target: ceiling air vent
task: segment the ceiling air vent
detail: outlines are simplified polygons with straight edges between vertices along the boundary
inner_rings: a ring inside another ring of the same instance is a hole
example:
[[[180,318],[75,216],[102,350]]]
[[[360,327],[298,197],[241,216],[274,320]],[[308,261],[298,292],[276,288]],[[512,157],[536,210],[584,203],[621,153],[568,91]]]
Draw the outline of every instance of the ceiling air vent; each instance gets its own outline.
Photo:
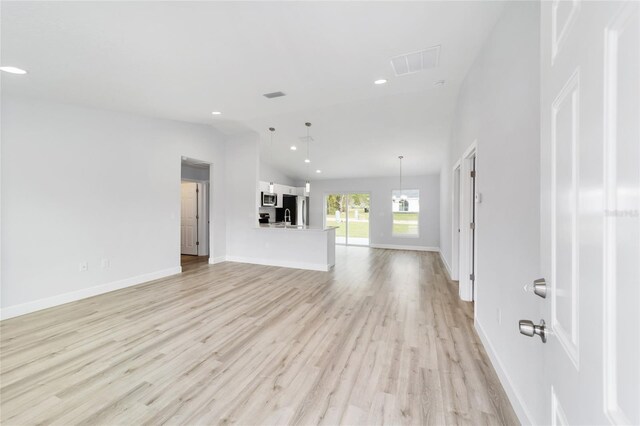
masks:
[[[269,99],[286,96],[285,93],[281,92],[282,91],[278,91],[276,92],[269,93],[262,95],[265,97]]]
[[[438,66],[439,60],[440,46],[435,46],[424,50],[396,56],[391,59],[391,64],[395,72],[396,76],[400,76],[415,73],[420,71]]]

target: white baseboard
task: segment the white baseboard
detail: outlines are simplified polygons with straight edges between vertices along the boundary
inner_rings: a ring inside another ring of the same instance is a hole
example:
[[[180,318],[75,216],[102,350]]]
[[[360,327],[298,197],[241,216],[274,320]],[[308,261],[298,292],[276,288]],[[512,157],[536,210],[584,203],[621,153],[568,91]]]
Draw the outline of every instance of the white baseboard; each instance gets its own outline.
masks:
[[[242,263],[258,264],[259,265],[272,266],[319,271],[329,271],[333,265],[323,264],[317,264],[301,262],[280,261],[268,260],[257,258],[249,258],[237,256],[226,256],[226,261]]]
[[[388,249],[401,250],[425,251],[434,252],[439,252],[439,248],[437,247],[416,246],[412,245],[404,245],[382,244],[370,244],[371,249],[372,248]]]
[[[208,262],[210,264],[215,264],[227,261],[226,256],[219,256],[217,257],[209,257]]]
[[[519,420],[522,425],[534,425],[533,417],[523,402],[524,400],[514,387],[498,355],[485,332],[480,324],[477,320],[474,322],[475,328],[495,370],[496,370],[498,377],[508,397]]]
[[[449,280],[453,280],[452,279],[451,267],[450,266],[443,255],[441,251],[439,251],[440,257],[445,267],[446,272],[448,276]]]
[[[3,308],[0,314],[0,319],[6,319],[19,316],[60,305],[76,301],[90,297],[133,286],[150,281],[181,273],[182,269],[180,266],[171,268],[132,277],[108,283],[78,290],[21,304]]]

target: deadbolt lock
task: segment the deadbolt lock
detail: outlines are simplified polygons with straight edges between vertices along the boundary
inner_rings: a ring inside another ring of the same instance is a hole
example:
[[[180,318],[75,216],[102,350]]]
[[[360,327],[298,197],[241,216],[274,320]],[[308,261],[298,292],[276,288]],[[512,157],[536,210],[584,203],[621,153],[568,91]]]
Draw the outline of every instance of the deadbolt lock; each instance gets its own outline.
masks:
[[[546,298],[547,294],[547,286],[546,281],[543,277],[539,279],[534,280],[532,284],[527,284],[523,287],[525,292],[532,292],[536,295],[542,298]]]
[[[533,285],[533,293],[542,298],[546,298],[547,292],[547,286],[546,282],[544,278],[542,278],[534,280]]]

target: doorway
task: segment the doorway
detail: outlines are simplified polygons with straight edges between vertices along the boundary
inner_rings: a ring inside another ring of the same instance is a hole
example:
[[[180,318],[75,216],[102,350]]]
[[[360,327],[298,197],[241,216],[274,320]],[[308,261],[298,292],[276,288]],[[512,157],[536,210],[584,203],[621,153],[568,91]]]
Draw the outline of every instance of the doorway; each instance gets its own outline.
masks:
[[[479,200],[476,195],[477,142],[473,142],[460,161],[458,188],[460,192],[458,209],[459,227],[458,274],[460,299],[467,301],[475,301],[477,277],[477,244],[476,237],[477,223],[476,204]],[[455,184],[453,190],[455,194],[456,189]]]
[[[181,266],[185,269],[208,261],[210,252],[209,236],[210,214],[209,196],[210,188],[209,178],[210,172],[210,164],[190,159],[183,158],[181,165],[181,206],[180,229],[180,244]]]
[[[200,243],[198,237],[200,225],[198,212],[201,202],[199,198],[200,188],[199,183],[184,181],[181,184],[181,255],[189,255],[198,256],[199,246]]]
[[[370,194],[361,192],[351,192],[347,193],[333,193],[325,195],[325,226],[336,226],[336,244],[363,246],[368,246],[370,243],[370,225],[369,221],[370,211]]]
[[[469,184],[470,185],[469,192],[470,220],[469,243],[469,266],[471,286],[471,294],[474,301],[475,299],[475,291],[476,275],[475,271],[476,261],[476,232],[475,234],[476,226],[476,159],[475,154],[468,160],[470,165]]]

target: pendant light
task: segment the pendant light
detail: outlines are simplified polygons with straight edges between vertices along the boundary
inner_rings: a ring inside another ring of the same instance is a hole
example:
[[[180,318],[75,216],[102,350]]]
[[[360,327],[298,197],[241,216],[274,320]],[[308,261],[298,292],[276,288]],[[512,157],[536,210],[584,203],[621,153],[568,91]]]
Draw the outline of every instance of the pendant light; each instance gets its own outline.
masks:
[[[273,139],[275,131],[275,129],[274,127],[270,127],[269,130],[271,135],[270,142],[270,146],[269,148],[270,154],[273,149]],[[269,185],[269,193],[273,194],[275,190],[274,182],[270,180]]]
[[[305,193],[308,194],[310,193],[310,189],[309,170],[309,165],[311,161],[310,158],[310,135],[309,135],[311,124],[310,122],[305,122],[305,126],[307,127],[307,155],[305,161],[307,165],[307,179],[305,183]]]
[[[400,199],[402,200],[406,200],[407,198],[407,196],[403,193],[402,186],[402,161],[404,157],[401,154],[399,157],[398,155],[399,163],[399,172],[400,170],[399,177],[400,195]],[[395,196],[394,199],[395,201]]]

